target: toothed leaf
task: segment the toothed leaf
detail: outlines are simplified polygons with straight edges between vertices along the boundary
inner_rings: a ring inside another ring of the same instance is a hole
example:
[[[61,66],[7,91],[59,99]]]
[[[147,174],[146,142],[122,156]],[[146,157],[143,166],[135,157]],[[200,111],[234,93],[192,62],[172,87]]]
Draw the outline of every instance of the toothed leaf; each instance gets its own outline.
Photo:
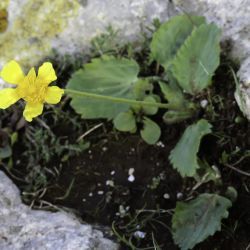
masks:
[[[136,81],[139,70],[139,66],[134,60],[122,58],[117,58],[109,56],[104,56],[101,58],[93,59],[91,63],[86,64],[83,69],[81,69],[74,73],[67,86],[68,89],[77,90],[100,95],[134,99],[133,93],[131,90]],[[91,119],[100,118],[104,118],[111,119],[117,116],[121,112],[127,111],[129,108],[129,104],[119,103],[115,103],[112,101],[101,99],[91,98],[70,94],[72,98],[71,105],[77,113],[81,114],[83,118]]]
[[[179,49],[195,27],[199,26],[203,23],[205,23],[204,17],[196,16],[180,15],[182,16],[176,16],[172,18],[167,22],[161,25],[159,29],[154,33],[152,41],[150,46],[151,50],[151,58],[155,60],[162,65],[167,69],[171,63],[175,56],[178,50]]]
[[[171,152],[169,157],[170,161],[175,169],[180,173],[182,177],[187,177],[185,176],[191,177],[195,175],[196,171],[199,167],[197,157],[198,152],[200,143],[203,136],[211,133],[211,124],[209,124],[207,120],[201,119],[195,124],[188,126],[184,132],[181,138],[175,147]]]
[[[220,59],[220,45],[219,47],[220,40],[220,36],[221,32],[217,26],[213,24],[204,24],[196,28],[195,27],[191,34],[186,40],[179,50],[173,62],[172,72],[174,76],[177,80],[180,86],[188,93],[193,95],[198,93],[208,86],[210,83],[215,70],[218,67]]]
[[[182,250],[192,249],[195,245],[205,240],[208,236],[212,235],[217,231],[221,231],[221,220],[228,217],[228,210],[232,205],[230,200],[216,194],[205,194],[200,195],[192,201],[186,202],[178,202],[174,212],[174,215],[172,220],[173,236],[175,243],[179,245]]]

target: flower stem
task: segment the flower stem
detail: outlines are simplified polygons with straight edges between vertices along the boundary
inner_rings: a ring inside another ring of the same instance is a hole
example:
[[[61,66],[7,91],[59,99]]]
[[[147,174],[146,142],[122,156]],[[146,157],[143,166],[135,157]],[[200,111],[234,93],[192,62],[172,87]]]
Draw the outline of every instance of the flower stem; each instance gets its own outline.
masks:
[[[144,105],[156,107],[160,108],[167,109],[171,108],[169,104],[156,102],[141,101],[125,98],[116,97],[110,96],[102,95],[86,92],[69,89],[65,89],[65,93],[67,93],[71,95],[76,95],[89,98],[105,100],[114,102],[119,103],[125,103],[133,105]]]

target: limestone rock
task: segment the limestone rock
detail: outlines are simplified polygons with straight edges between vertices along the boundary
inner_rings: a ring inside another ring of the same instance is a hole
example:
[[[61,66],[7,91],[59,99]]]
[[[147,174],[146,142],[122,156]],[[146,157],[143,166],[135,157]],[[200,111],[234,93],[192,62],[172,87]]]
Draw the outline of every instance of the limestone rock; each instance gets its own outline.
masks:
[[[103,235],[99,230],[95,230],[92,226],[85,224],[81,224],[74,216],[64,212],[58,212],[54,213],[45,211],[40,211],[32,210],[21,202],[19,191],[15,185],[11,181],[4,173],[0,171],[0,249],[3,250],[46,250],[95,250],[118,250],[118,245],[107,239]]]
[[[0,44],[1,48],[0,59],[0,66],[7,61],[14,58],[27,67],[33,66],[43,58],[51,53],[52,50],[56,50],[61,55],[80,53],[88,50],[92,38],[107,31],[107,27],[111,26],[116,30],[120,30],[120,42],[135,41],[141,34],[142,27],[152,26],[153,19],[158,18],[163,19],[167,14],[168,1],[162,0],[138,0],[134,1],[130,0],[62,0],[2,0],[7,8],[9,14],[8,21],[8,29],[0,35]]]

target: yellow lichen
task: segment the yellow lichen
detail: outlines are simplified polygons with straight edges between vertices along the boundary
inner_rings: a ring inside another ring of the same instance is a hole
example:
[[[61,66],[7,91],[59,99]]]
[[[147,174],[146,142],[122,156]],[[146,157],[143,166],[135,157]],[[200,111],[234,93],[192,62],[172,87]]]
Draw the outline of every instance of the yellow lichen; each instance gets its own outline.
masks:
[[[7,9],[9,2],[9,0],[3,0],[1,1],[0,2],[0,33],[5,32],[8,26],[8,14]]]
[[[8,7],[9,1],[10,0],[1,0],[0,3],[0,9],[6,9]]]
[[[0,62],[6,62],[13,58],[17,59],[20,62],[27,67],[34,65],[44,56],[48,55],[51,49],[51,40],[55,37],[67,27],[67,23],[70,17],[76,16],[78,12],[79,4],[77,0],[34,0],[29,0],[21,7],[22,9],[21,15],[16,18],[13,23],[10,24],[6,32],[0,35],[0,48],[1,52],[0,57]]]
[[[8,14],[7,9],[0,9],[0,33],[5,32],[8,26]]]

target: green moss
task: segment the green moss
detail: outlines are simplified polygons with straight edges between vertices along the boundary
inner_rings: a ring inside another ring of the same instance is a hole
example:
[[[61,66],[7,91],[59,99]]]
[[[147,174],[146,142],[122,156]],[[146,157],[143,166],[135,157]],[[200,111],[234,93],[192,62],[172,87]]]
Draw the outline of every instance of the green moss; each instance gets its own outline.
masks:
[[[0,36],[0,48],[1,52],[0,61],[5,62],[14,58],[27,67],[33,66],[43,57],[49,54],[51,47],[51,40],[55,37],[67,27],[67,22],[70,17],[76,16],[78,12],[79,4],[77,0],[63,0],[65,1],[57,0],[35,0],[37,1],[30,0],[21,7],[22,9],[21,15],[16,18],[13,23],[10,24],[6,32]]]

